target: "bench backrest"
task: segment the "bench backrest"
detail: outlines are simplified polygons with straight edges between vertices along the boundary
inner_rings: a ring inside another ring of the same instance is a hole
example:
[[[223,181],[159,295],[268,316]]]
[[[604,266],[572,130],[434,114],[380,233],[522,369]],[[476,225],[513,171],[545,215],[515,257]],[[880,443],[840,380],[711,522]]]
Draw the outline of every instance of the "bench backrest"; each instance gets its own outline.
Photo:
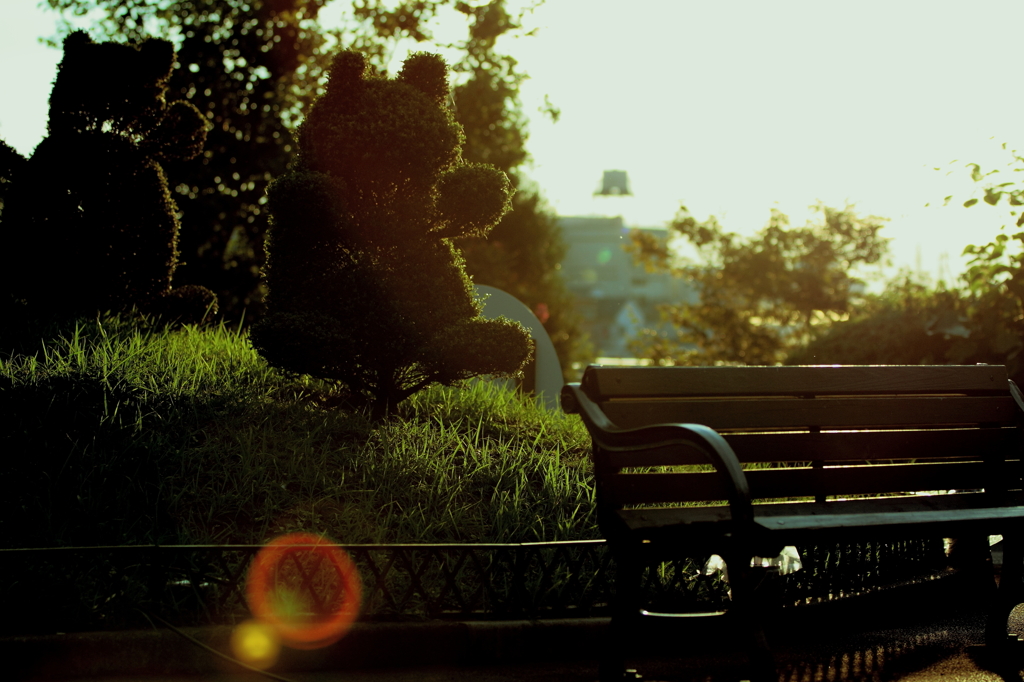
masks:
[[[1021,489],[1019,462],[1023,444],[1020,428],[1023,402],[1003,366],[969,366],[698,367],[644,368],[588,367],[580,388],[617,427],[626,429],[656,424],[687,423],[707,425],[722,434],[745,467],[753,499],[824,498],[977,489],[996,494]],[[620,505],[674,502],[706,502],[725,499],[727,492],[719,478],[689,466],[707,463],[697,452],[666,447],[633,451],[594,451],[602,503]],[[648,471],[652,467],[675,467],[669,471]]]

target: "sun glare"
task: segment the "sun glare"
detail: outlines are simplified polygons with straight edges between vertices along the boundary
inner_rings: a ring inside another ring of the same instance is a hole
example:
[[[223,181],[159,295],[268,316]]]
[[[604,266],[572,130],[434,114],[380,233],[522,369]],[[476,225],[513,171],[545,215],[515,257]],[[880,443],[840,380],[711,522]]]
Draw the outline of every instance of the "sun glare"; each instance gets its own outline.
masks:
[[[280,640],[271,626],[265,623],[250,620],[237,625],[231,634],[230,643],[231,649],[235,657],[242,662],[256,669],[265,670],[272,666],[277,660],[280,652]]]
[[[316,649],[332,644],[347,634],[359,613],[362,596],[361,581],[356,567],[347,554],[335,544],[323,536],[307,533],[294,533],[279,537],[266,545],[254,558],[246,581],[246,596],[251,611],[259,623],[268,628],[284,645],[298,649]]]

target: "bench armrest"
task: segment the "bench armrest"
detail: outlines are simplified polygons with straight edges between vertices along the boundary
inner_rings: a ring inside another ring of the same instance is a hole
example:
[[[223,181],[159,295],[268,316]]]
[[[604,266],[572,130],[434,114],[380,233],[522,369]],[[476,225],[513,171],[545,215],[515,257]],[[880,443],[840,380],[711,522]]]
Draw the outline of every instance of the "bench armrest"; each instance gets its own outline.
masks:
[[[753,512],[748,482],[737,457],[725,439],[710,427],[698,424],[660,424],[628,429],[620,428],[610,421],[600,408],[582,390],[579,383],[571,383],[562,388],[561,403],[564,412],[579,414],[593,439],[595,447],[611,452],[626,452],[661,447],[678,447],[700,452],[728,482],[730,511],[732,519],[742,527],[753,522]]]

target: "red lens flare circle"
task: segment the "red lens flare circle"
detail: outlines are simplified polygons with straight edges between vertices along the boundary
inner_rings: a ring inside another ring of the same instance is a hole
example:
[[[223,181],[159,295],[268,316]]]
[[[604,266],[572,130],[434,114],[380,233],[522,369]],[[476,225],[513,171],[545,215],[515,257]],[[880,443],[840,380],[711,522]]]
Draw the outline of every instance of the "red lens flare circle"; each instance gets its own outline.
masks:
[[[314,649],[333,643],[346,634],[359,614],[362,597],[361,583],[357,569],[348,555],[330,540],[318,535],[307,533],[293,533],[274,539],[258,552],[250,568],[246,584],[246,597],[250,610],[257,619],[273,627],[284,644],[297,649]]]

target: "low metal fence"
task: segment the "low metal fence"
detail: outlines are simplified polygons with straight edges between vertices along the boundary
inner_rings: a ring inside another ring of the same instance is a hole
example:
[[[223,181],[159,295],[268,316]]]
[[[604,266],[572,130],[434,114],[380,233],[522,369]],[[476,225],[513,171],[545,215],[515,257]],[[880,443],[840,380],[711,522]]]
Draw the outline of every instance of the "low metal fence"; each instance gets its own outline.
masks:
[[[149,627],[148,614],[154,614],[176,625],[232,624],[249,616],[244,594],[247,570],[260,545],[218,545],[0,549],[0,606],[5,614],[0,630],[3,634]],[[615,564],[604,540],[585,541],[511,544],[408,544],[344,546],[359,572],[363,586],[362,619],[528,619],[606,615],[614,584]],[[840,598],[866,592],[897,582],[932,576],[946,565],[942,539],[803,548],[801,571],[772,578],[771,587],[787,605]],[[707,557],[694,557],[649,567],[645,575],[645,587],[652,606],[663,610],[727,601],[728,586],[721,576],[704,570]],[[302,589],[315,589],[308,579]]]

